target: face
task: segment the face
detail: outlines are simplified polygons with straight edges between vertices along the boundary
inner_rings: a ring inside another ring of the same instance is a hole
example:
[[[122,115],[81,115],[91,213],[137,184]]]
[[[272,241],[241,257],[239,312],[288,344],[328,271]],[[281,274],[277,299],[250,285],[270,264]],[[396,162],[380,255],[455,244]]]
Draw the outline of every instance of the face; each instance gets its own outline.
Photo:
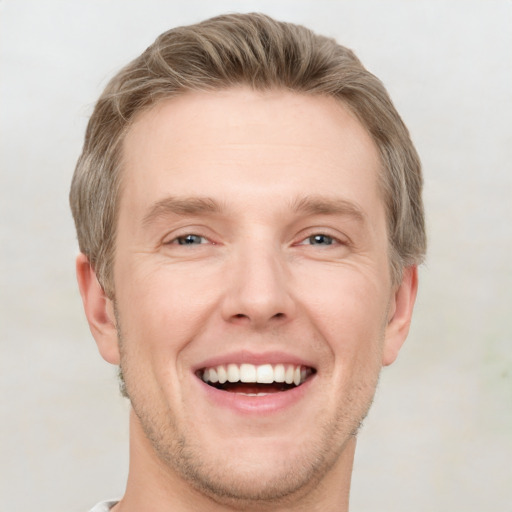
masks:
[[[162,102],[136,120],[125,139],[123,179],[114,269],[115,303],[121,365],[137,420],[162,468],[208,494],[236,499],[277,499],[300,491],[351,463],[354,435],[371,402],[382,363],[391,360],[403,338],[392,326],[397,307],[397,290],[391,286],[384,205],[378,185],[379,159],[377,149],[363,127],[343,105],[332,99],[283,92],[256,92],[243,88],[207,93],[191,93]],[[106,354],[117,340],[99,340],[100,350]]]

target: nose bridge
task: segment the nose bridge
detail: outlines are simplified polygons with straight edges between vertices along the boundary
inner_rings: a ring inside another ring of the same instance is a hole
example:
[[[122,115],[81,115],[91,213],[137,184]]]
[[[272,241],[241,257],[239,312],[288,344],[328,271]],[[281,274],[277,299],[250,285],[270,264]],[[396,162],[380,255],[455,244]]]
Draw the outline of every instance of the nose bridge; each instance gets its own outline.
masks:
[[[291,317],[293,310],[293,302],[290,292],[287,268],[280,247],[276,243],[261,237],[247,238],[234,252],[231,264],[231,276],[225,302],[224,314],[227,320],[249,322],[255,326],[265,325],[269,321],[281,321]]]

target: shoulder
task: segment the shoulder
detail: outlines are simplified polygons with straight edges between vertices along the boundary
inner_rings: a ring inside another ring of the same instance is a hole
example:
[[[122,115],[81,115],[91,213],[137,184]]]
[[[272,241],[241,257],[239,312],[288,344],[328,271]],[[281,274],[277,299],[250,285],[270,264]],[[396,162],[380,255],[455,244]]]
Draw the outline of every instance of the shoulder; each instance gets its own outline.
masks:
[[[118,503],[118,501],[116,500],[113,500],[109,501],[104,501],[99,503],[88,512],[108,512],[114,505]]]

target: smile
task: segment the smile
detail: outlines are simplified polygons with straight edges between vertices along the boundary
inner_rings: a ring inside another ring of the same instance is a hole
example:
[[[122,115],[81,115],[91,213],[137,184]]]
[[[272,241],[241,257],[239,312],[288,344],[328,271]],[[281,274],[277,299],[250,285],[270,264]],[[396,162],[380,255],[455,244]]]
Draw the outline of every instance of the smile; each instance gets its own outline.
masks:
[[[195,374],[207,384],[220,390],[250,396],[261,396],[293,389],[301,385],[312,375],[316,372],[314,368],[301,365],[287,364],[268,364],[256,365],[244,363],[240,364],[231,363],[224,365],[219,365],[198,370]]]

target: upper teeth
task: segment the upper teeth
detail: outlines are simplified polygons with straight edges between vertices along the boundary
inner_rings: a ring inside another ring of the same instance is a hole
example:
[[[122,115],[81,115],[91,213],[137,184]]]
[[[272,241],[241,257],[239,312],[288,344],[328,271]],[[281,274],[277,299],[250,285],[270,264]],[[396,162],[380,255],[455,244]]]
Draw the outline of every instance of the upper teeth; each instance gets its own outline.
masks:
[[[265,364],[261,365],[243,364],[228,364],[203,369],[201,377],[205,382],[218,383],[222,384],[226,382],[261,383],[265,384],[273,382],[300,385],[312,371],[300,365],[282,364]]]

